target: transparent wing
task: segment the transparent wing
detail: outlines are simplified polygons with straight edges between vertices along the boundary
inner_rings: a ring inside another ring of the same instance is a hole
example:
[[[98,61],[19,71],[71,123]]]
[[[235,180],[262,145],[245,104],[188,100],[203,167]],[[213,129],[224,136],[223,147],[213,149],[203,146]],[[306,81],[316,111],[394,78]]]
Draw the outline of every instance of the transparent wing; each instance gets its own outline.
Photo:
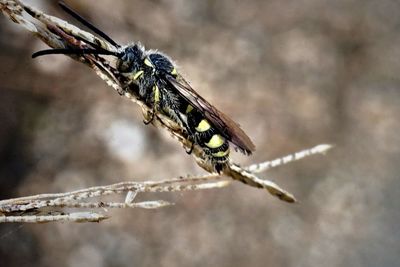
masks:
[[[201,96],[189,85],[187,81],[180,76],[176,78],[170,75],[166,75],[165,77],[170,84],[192,105],[198,109],[204,114],[205,118],[209,120],[222,134],[226,138],[235,145],[236,145],[239,150],[245,154],[250,154],[255,150],[255,146],[250,139],[237,123],[235,122],[226,115],[217,109],[213,106]]]

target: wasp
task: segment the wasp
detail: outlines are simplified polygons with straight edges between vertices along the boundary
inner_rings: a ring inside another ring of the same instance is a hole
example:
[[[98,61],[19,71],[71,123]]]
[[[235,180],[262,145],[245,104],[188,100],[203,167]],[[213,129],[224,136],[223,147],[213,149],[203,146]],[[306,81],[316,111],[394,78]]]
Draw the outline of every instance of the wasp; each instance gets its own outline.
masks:
[[[77,54],[110,55],[117,58],[116,69],[128,80],[127,85],[132,84],[137,86],[139,99],[150,107],[152,111],[148,119],[143,122],[149,124],[157,113],[164,114],[182,126],[192,144],[191,150],[186,151],[190,154],[195,144],[201,147],[206,157],[217,172],[221,172],[229,161],[230,147],[231,142],[242,153],[249,155],[255,150],[255,146],[239,125],[199,95],[179,73],[173,61],[165,54],[151,50],[147,50],[139,43],[122,46],[66,5],[61,2],[59,4],[63,10],[105,40],[115,47],[115,51],[110,51],[93,44],[89,43],[93,48],[72,49],[67,48],[42,50],[35,53],[31,57],[36,57],[51,54]]]

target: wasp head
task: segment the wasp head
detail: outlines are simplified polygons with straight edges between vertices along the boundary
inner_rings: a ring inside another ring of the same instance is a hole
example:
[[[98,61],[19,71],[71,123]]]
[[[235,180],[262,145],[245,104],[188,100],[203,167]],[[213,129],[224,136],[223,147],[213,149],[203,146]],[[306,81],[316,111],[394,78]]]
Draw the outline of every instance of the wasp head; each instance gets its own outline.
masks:
[[[117,62],[117,68],[120,72],[125,73],[132,73],[137,72],[140,68],[144,52],[143,48],[141,45],[137,44],[133,44],[124,48],[124,49],[121,53],[119,58]]]

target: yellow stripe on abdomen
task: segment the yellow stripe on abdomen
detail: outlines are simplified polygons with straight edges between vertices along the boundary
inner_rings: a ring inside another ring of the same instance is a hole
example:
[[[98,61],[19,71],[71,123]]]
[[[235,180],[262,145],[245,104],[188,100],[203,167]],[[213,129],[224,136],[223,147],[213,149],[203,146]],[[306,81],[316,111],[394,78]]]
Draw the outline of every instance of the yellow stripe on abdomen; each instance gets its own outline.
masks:
[[[211,138],[208,143],[205,143],[206,146],[210,148],[217,148],[223,145],[225,141],[225,140],[222,136],[218,134],[214,134]]]
[[[229,149],[225,150],[227,151],[220,151],[216,153],[213,153],[212,156],[215,157],[224,157],[228,155],[229,153]]]
[[[202,119],[198,125],[195,129],[196,129],[196,131],[200,132],[204,132],[210,129],[211,127],[211,126],[206,119]]]
[[[187,114],[191,112],[193,110],[193,106],[189,105],[188,105],[185,112]]]

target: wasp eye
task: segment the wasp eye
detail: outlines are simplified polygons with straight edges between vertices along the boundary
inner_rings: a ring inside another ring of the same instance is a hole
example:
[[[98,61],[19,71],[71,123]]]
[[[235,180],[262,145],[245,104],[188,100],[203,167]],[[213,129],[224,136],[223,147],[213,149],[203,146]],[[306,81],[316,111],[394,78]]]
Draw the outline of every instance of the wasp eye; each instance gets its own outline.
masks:
[[[137,46],[133,45],[135,46],[130,46],[128,47],[122,52],[120,57],[117,63],[117,66],[118,70],[125,73],[134,72],[138,71],[138,66],[143,53],[141,51]]]
[[[119,62],[118,66],[118,70],[122,72],[129,72],[129,66],[130,66],[129,62],[125,61],[122,59],[120,59]]]
[[[130,72],[132,67],[132,59],[131,61],[129,53],[125,53],[118,59],[117,64],[117,68],[120,72],[127,73],[125,72]]]

